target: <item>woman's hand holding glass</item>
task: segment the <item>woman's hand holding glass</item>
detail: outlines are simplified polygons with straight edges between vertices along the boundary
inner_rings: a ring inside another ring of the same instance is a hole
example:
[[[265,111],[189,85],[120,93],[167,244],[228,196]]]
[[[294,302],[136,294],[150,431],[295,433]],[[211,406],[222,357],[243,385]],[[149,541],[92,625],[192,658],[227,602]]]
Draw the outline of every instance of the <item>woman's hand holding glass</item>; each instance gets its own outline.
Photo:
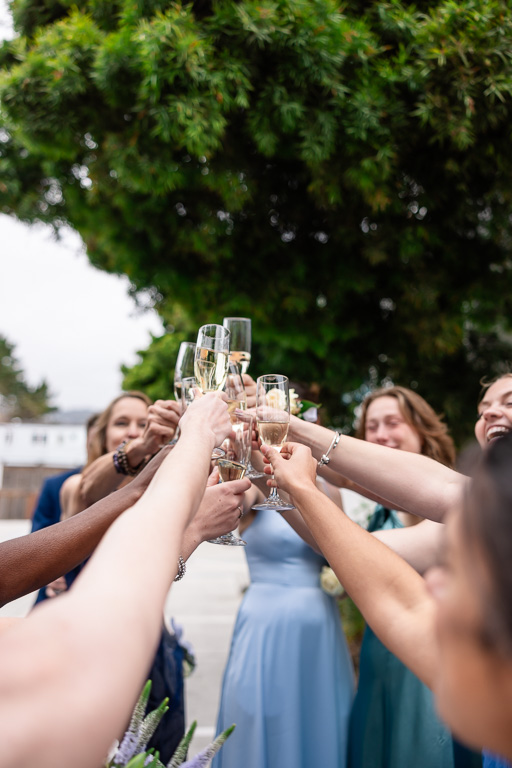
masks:
[[[231,425],[231,431],[221,445],[224,455],[217,460],[218,469],[222,484],[241,480],[245,474],[250,454],[252,430],[252,416],[243,411],[243,417],[239,418],[235,412],[230,415]],[[211,543],[236,546],[242,546],[246,543],[231,532],[210,540]],[[242,514],[242,509],[240,505],[240,518]]]
[[[268,445],[279,450],[287,438],[290,415],[289,389],[287,377],[277,374],[270,374],[257,378],[256,405],[256,416],[259,436],[262,444]],[[294,509],[293,505],[284,501],[279,497],[276,487],[272,486],[271,492],[266,500],[260,504],[255,505],[252,509],[259,510],[273,509],[277,511],[286,511]]]
[[[247,478],[226,483],[219,483],[219,473],[216,466],[209,478],[203,499],[194,520],[191,524],[191,533],[197,541],[208,541],[227,533],[236,528],[240,515],[240,510],[243,506],[244,493],[250,488],[251,484]]]
[[[303,489],[316,488],[317,461],[312,455],[310,448],[302,444],[287,442],[282,446],[280,450],[263,444],[261,449],[266,465],[264,470],[267,475],[272,475],[272,481],[292,498]]]
[[[131,439],[129,453],[131,465],[135,466],[146,458],[153,456],[165,445],[172,440],[177,429],[181,414],[181,405],[172,400],[158,400],[152,405],[148,407],[147,420],[142,436]]]
[[[213,393],[212,392],[195,399],[181,418],[180,423],[181,430],[185,433],[185,430],[195,429],[199,435],[209,433],[213,438],[213,443],[215,447],[221,445],[225,438],[229,436],[232,430],[231,422],[228,411],[228,406],[224,399]]]

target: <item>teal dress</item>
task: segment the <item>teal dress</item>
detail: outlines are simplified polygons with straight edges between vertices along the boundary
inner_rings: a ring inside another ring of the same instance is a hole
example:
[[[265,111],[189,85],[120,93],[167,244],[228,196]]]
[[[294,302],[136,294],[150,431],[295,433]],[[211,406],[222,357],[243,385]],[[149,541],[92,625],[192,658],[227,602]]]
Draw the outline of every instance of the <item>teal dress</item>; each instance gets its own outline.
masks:
[[[361,650],[359,684],[351,715],[349,733],[348,768],[454,768],[452,736],[436,715],[432,692],[380,642],[371,629],[366,627]],[[397,513],[378,505],[367,527],[371,531],[403,527]]]

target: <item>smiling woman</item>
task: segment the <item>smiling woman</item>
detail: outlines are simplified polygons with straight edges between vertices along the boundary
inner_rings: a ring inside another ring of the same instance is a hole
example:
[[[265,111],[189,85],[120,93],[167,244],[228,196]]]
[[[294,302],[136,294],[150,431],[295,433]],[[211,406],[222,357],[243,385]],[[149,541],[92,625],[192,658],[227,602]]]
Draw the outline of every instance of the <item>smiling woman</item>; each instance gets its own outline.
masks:
[[[512,435],[491,444],[481,457],[473,479],[459,496],[448,523],[448,533],[442,565],[431,570],[426,582],[393,552],[347,518],[317,490],[315,485],[316,463],[307,447],[294,443],[285,444],[281,454],[264,446],[262,450],[270,461],[279,487],[290,495],[339,578],[381,640],[434,691],[441,716],[457,736],[474,747],[487,747],[511,760],[512,753],[512,540]]]
[[[503,436],[512,430],[512,373],[508,373],[485,385],[478,406],[478,412],[479,416],[475,426],[475,435],[482,449],[493,440]]]

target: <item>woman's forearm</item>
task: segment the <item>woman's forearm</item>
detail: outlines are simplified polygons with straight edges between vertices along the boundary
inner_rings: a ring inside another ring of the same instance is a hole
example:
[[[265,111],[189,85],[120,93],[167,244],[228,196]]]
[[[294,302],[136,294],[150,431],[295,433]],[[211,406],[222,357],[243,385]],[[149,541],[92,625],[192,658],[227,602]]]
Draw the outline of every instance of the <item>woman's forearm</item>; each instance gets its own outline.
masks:
[[[423,574],[436,563],[439,547],[439,536],[444,528],[443,524],[437,523],[426,519],[415,525],[403,528],[390,529],[373,532],[373,536],[381,541],[400,556],[420,574]]]
[[[440,522],[459,500],[461,487],[468,481],[464,476],[433,460],[421,455],[393,449],[342,435],[337,446],[329,455],[329,468],[356,483],[360,492],[369,497],[383,502],[392,508],[403,510]],[[332,430],[294,418],[290,422],[289,439],[309,446],[315,458],[319,459],[327,452],[334,436]]]
[[[103,498],[115,490],[117,490],[126,477],[116,471],[113,461],[113,452],[100,457],[89,466],[84,469],[81,476],[81,480],[78,492],[79,504],[86,508],[96,502]]]
[[[159,636],[163,606],[170,583],[176,572],[183,531],[201,500],[206,482],[211,452],[214,445],[213,433],[196,434],[201,421],[196,418],[192,429],[182,434],[175,453],[167,457],[142,498],[114,522],[101,541],[88,565],[67,594],[34,612],[21,626],[8,630],[0,641],[0,719],[6,728],[0,759],[0,766],[31,766],[36,753],[40,768],[55,768],[67,765],[71,759],[77,768],[87,768],[101,763],[113,737],[121,732],[142,685]]]
[[[0,544],[0,606],[38,589],[44,586],[81,563],[90,555],[112,522],[125,510],[136,502],[142,491],[127,487],[99,502],[88,509],[69,519],[38,531]]]

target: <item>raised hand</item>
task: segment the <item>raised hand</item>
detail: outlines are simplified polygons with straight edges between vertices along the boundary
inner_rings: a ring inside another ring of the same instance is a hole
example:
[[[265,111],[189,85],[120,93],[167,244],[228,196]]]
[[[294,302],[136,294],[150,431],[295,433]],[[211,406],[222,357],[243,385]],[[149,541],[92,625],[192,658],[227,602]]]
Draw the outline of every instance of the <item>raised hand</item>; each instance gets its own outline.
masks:
[[[247,398],[247,408],[254,408],[256,404],[256,382],[252,379],[250,375],[246,373],[242,375],[242,378]]]
[[[154,454],[174,437],[181,413],[181,409],[180,404],[173,400],[157,400],[154,404],[149,407],[147,415],[147,422],[142,436],[132,442],[139,442],[145,454]]]
[[[185,435],[188,429],[193,428],[199,433],[203,432],[207,429],[214,437],[214,445],[219,446],[222,442],[231,432],[231,422],[229,416],[227,403],[221,393],[216,393],[210,392],[194,400],[180,420],[180,428]]]
[[[307,485],[315,486],[317,463],[308,447],[297,443],[288,442],[283,445],[280,452],[263,444],[260,449],[267,463],[264,472],[270,476],[273,472],[276,484],[293,498],[294,491]],[[268,484],[272,484],[271,479]]]
[[[190,525],[194,536],[198,543],[215,538],[234,530],[237,526],[243,510],[244,494],[251,486],[250,480],[244,479],[219,484],[206,488],[203,499],[194,519]]]

